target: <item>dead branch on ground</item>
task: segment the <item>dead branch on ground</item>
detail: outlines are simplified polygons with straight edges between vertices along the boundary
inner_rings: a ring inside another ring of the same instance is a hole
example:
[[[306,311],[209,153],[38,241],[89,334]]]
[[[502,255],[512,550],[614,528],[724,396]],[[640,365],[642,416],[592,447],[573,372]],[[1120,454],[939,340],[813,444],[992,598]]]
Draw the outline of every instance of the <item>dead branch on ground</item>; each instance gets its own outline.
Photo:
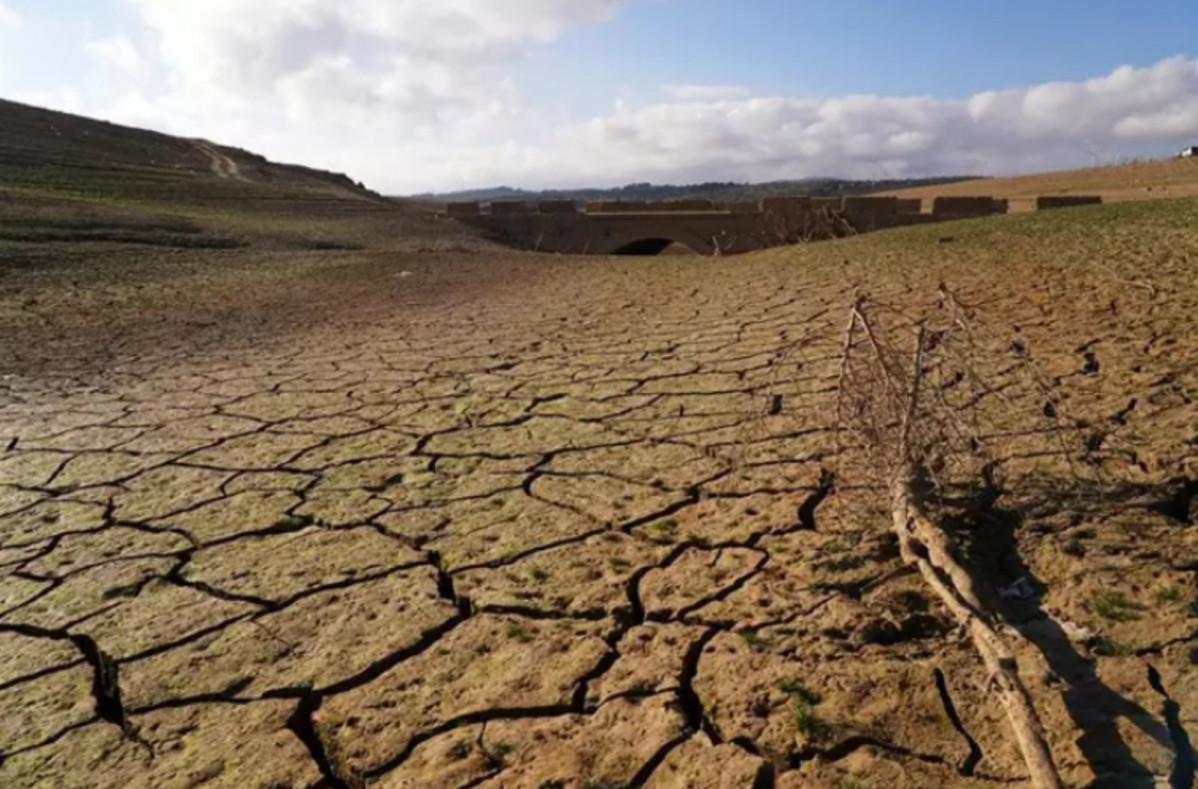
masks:
[[[969,634],[989,674],[991,686],[1005,712],[1036,789],[1059,789],[1061,783],[1032,700],[1020,678],[1015,657],[996,624],[997,618],[987,605],[982,585],[958,559],[956,543],[936,522],[929,507],[932,493],[948,475],[975,474],[986,455],[982,431],[977,419],[979,393],[994,393],[973,368],[974,339],[966,311],[951,292],[942,287],[939,307],[913,324],[910,334],[889,331],[883,320],[899,313],[860,296],[851,309],[844,340],[836,411],[837,429],[857,438],[868,463],[888,494],[892,520],[905,564],[915,567],[965,632]],[[962,383],[970,385],[964,400],[951,399]]]

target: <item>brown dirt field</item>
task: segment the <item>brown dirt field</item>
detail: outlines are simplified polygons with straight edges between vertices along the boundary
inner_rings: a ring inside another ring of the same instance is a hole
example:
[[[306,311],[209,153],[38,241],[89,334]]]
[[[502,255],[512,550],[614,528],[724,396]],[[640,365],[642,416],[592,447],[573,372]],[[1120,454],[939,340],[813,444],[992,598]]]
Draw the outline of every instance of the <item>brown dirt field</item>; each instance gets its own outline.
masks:
[[[1173,159],[1013,177],[968,181],[936,186],[888,192],[882,194],[911,198],[919,197],[926,201],[939,196],[960,196],[987,195],[1011,200],[1010,210],[1015,213],[1034,210],[1035,198],[1042,195],[1101,195],[1107,203],[1154,201],[1198,196],[1198,160]]]
[[[958,525],[971,567],[998,588],[1026,578],[1032,593],[1000,608],[1068,786],[1185,786],[1198,724],[1198,331],[1198,200],[1114,206],[914,228],[733,258],[557,258],[492,251],[415,253],[388,237],[369,235],[367,250],[305,250],[261,242],[244,249],[165,249],[115,243],[8,242],[0,288],[0,785],[15,787],[570,787],[1019,787],[1026,776],[978,658],[916,575],[904,574],[878,493],[849,480],[831,497],[821,470],[836,463],[833,416],[843,322],[857,288],[915,311],[946,281],[974,308],[995,341],[979,348],[979,365],[1012,404],[1004,431],[990,436],[1004,488],[988,520]],[[1024,390],[1007,347],[1017,336],[1045,372],[1106,484],[1089,490],[1065,469],[1059,442],[1043,429],[1037,392]]]

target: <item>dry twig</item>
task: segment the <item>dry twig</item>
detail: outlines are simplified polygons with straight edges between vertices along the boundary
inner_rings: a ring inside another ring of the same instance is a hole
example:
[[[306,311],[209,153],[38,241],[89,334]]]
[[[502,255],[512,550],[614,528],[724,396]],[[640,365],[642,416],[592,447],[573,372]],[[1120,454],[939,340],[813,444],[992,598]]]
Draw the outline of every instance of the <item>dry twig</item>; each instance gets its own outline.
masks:
[[[943,383],[945,370],[956,370],[950,380],[971,382],[970,408],[977,408],[978,392],[992,391],[973,370],[970,361],[973,339],[965,313],[956,297],[942,287],[940,325],[929,319],[916,321],[910,367],[882,324],[879,307],[862,296],[853,304],[845,337],[837,409],[838,428],[859,436],[875,473],[881,473],[904,562],[917,569],[958,623],[969,634],[989,674],[991,685],[1005,712],[1036,789],[1058,789],[1061,785],[1038,715],[1019,676],[1014,655],[995,625],[996,617],[986,608],[980,582],[958,561],[955,543],[928,512],[929,487],[951,462],[977,463],[984,443],[977,418],[970,424],[946,398]],[[940,387],[929,380],[932,369],[940,375]],[[964,355],[955,349],[963,336],[967,342]]]

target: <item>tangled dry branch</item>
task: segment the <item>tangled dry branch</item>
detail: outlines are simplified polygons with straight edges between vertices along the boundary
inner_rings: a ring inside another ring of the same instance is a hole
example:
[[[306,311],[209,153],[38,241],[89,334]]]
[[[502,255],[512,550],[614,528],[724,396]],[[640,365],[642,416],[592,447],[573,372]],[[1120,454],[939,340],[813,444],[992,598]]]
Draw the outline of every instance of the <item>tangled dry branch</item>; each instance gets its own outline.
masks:
[[[930,513],[929,501],[944,480],[985,473],[989,466],[979,403],[986,394],[1001,397],[1001,390],[988,386],[973,364],[977,341],[966,309],[951,291],[941,286],[939,306],[915,321],[894,309],[859,296],[851,309],[845,332],[836,415],[837,433],[852,437],[861,465],[877,488],[885,489],[903,560],[919,572],[964,631],[968,633],[989,674],[991,686],[1004,709],[1035,788],[1056,789],[1061,785],[1037,712],[1021,680],[1014,655],[997,626],[997,618],[983,601],[992,597],[984,593],[981,582],[959,561],[957,546]],[[895,319],[904,329],[889,329],[887,322]]]

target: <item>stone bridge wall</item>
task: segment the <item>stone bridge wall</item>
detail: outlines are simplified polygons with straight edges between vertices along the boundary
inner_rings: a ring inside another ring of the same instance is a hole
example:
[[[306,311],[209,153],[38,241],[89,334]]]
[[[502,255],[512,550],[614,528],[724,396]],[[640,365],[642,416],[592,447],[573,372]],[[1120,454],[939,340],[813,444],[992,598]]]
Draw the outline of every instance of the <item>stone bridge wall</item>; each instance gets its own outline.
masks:
[[[447,215],[451,217],[475,217],[481,215],[482,211],[482,204],[478,202],[453,202],[447,204]]]
[[[1069,195],[1043,196],[1037,198],[1036,203],[1037,210],[1048,210],[1071,207],[1100,204],[1103,202],[1101,197],[1097,196]]]
[[[495,237],[517,246],[541,251],[582,254],[652,253],[679,242],[702,254],[731,254],[802,242],[824,240],[889,228],[1008,213],[1008,201],[987,196],[941,197],[933,199],[930,213],[922,213],[922,200],[879,196],[853,196],[838,198],[816,198],[799,196],[719,203],[708,200],[680,200],[651,203],[642,201],[599,201],[588,203],[583,211],[571,200],[546,200],[536,204],[520,201],[497,201],[490,203],[450,203],[446,215],[488,229]],[[1082,196],[1040,197],[1036,207],[1043,209],[1100,203],[1102,198]]]
[[[522,201],[497,201],[490,204],[490,214],[494,216],[507,215],[519,215],[532,213],[532,206],[528,202]]]
[[[571,200],[542,200],[538,205],[538,212],[542,214],[551,214],[555,215],[564,214],[578,214],[578,208],[575,202]]]
[[[934,216],[950,219],[970,218],[988,216],[995,213],[995,201],[993,197],[987,196],[965,196],[961,197],[938,197],[933,200],[932,212]]]

